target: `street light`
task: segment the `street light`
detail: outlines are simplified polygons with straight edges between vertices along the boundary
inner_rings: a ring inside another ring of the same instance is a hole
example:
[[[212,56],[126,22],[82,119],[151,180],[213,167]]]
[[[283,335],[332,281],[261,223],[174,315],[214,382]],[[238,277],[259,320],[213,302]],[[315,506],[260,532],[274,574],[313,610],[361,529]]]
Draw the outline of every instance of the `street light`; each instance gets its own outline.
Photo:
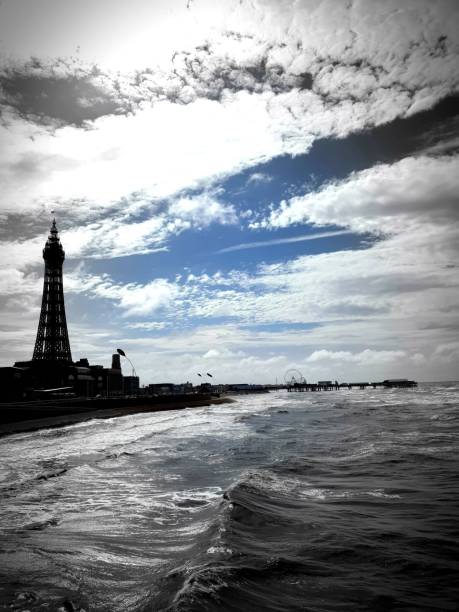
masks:
[[[123,349],[117,348],[117,353],[122,356],[126,358],[129,362],[132,368],[132,376],[136,376],[136,372],[131,360],[127,357]]]

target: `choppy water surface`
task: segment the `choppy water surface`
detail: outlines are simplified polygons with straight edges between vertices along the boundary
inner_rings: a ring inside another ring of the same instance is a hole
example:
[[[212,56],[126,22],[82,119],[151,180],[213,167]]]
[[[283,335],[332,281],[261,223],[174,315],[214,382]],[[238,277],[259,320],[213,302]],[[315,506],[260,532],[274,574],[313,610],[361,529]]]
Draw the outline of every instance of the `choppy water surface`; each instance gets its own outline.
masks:
[[[234,611],[459,610],[459,443],[458,384],[424,385],[414,390],[359,390],[301,394],[281,392],[241,397],[235,403],[191,410],[137,415],[9,436],[0,440],[1,530],[1,610],[189,611],[222,610]]]

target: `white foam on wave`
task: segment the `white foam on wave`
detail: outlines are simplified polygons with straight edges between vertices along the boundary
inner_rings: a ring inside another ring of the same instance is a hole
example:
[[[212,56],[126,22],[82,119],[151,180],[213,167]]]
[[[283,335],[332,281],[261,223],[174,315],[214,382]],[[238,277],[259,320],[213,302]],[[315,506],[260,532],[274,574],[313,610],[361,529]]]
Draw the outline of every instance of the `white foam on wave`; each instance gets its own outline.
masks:
[[[314,488],[297,489],[296,494],[300,497],[310,499],[326,500],[341,499],[359,499],[369,497],[392,499],[399,499],[402,497],[397,494],[391,494],[385,493],[383,489],[378,489],[366,491],[363,491],[359,489],[340,490],[336,490],[328,488]]]
[[[224,546],[212,546],[207,549],[207,554],[212,555],[217,555],[215,554],[224,555],[231,555],[233,551],[229,548]]]
[[[343,461],[350,461],[363,458],[362,457],[372,456],[376,454],[380,451],[382,444],[377,446],[375,443],[368,443],[354,450],[354,452],[334,458],[334,461],[342,462]]]
[[[385,493],[383,489],[377,489],[375,490],[366,492],[366,494],[373,497],[377,497],[391,499],[401,499],[402,496],[398,494],[391,494]]]
[[[90,559],[94,562],[106,564],[111,566],[120,567],[118,566],[153,568],[155,566],[162,565],[165,561],[162,559],[149,556],[130,555],[116,554],[113,552],[109,552],[98,547],[94,546],[92,547],[82,547],[80,551],[84,556]]]
[[[172,497],[174,499],[181,500],[185,498],[189,498],[199,500],[204,500],[215,499],[215,497],[219,497],[223,494],[221,487],[216,486],[210,487],[195,489],[188,489],[180,491],[175,492]]]
[[[200,511],[204,507],[217,503],[221,500],[223,493],[222,487],[206,487],[208,488],[194,489],[190,489],[174,492],[171,496],[171,500],[175,507],[186,510],[191,513]]]
[[[400,499],[401,495],[385,493],[384,489],[367,490],[369,491],[358,489],[338,490],[327,488],[306,487],[305,489],[297,488],[293,493],[302,498],[322,500],[345,499],[360,499],[368,497],[391,499]]]
[[[186,536],[194,535],[203,533],[208,529],[212,522],[212,519],[202,521],[197,521],[190,523],[177,526],[174,528],[175,535]]]
[[[337,499],[358,499],[367,498],[398,499],[402,497],[397,494],[386,493],[384,489],[363,490],[358,488],[352,489],[344,489],[325,487],[318,487],[306,482],[302,479],[290,478],[285,478],[273,472],[267,470],[259,473],[247,472],[242,481],[268,493],[281,494],[291,498],[323,501]]]
[[[62,427],[12,435],[4,439],[0,448],[0,464],[2,468],[0,479],[9,477],[9,465],[14,466],[14,480],[18,481],[17,475],[21,472],[23,479],[33,478],[39,475],[43,462],[62,460],[71,465],[83,461],[85,456],[91,464],[94,453],[120,454],[124,451],[143,452],[147,449],[152,452],[150,440],[154,439],[159,453],[175,438],[188,439],[203,436],[221,437],[238,439],[246,436],[249,430],[246,424],[236,421],[241,414],[253,414],[267,410],[265,398],[247,396],[236,400],[233,404],[223,404],[206,407],[164,412],[142,413],[109,419],[95,419]]]

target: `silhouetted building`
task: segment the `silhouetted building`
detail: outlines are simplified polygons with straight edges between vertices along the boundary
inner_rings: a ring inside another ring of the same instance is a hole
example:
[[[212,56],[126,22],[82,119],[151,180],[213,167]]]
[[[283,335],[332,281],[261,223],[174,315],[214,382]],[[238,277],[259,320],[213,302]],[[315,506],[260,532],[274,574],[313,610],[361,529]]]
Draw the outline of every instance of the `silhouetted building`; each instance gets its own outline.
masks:
[[[107,374],[108,370],[101,365],[91,365],[90,370],[94,380],[94,396],[101,396],[108,395],[107,382]]]
[[[120,370],[107,369],[107,395],[121,395],[123,392],[123,377]]]
[[[31,385],[28,374],[27,368],[11,367],[0,367],[0,401],[6,402],[26,399],[31,389]]]
[[[123,394],[123,379],[121,367],[116,361],[114,354],[112,357],[112,364],[119,365],[119,367],[104,368],[102,365],[90,365],[88,359],[82,358],[74,363],[73,382],[76,394],[82,396],[114,396]]]
[[[75,379],[66,320],[63,287],[63,280],[62,269],[65,258],[65,253],[59,239],[55,218],[51,226],[49,235],[43,251],[43,257],[45,264],[42,303],[35,345],[32,360],[24,362],[16,362],[15,366],[22,368],[27,368],[30,382],[32,388],[54,388],[72,385]]]
[[[193,386],[191,382],[187,381],[186,383],[182,383],[174,385],[174,393],[178,394],[182,394],[193,393]]]
[[[96,380],[94,376],[90,365],[87,358],[82,358],[74,363],[73,373],[69,376],[69,380],[73,385],[74,391],[77,396],[90,397],[95,396],[97,393]]]
[[[71,353],[65,311],[62,270],[65,257],[54,218],[43,252],[45,265],[42,304],[32,361],[16,362],[14,368],[0,368],[0,401],[10,401],[41,396],[46,393],[71,393],[83,397],[121,395],[125,393],[130,395],[137,394],[139,390],[139,378],[135,376],[123,378],[119,353],[112,354],[111,368],[105,368],[100,365],[90,365],[88,359],[82,358],[73,363]]]
[[[139,376],[123,376],[123,391],[125,395],[137,395],[139,392]]]
[[[121,366],[120,355],[117,353],[116,353],[112,355],[112,366],[111,366],[113,370],[121,370]]]
[[[41,360],[46,361],[72,362],[65,312],[62,269],[65,258],[65,253],[59,239],[56,222],[54,218],[47,241],[43,250],[43,258],[45,262],[44,281],[41,311],[33,357],[33,361]]]
[[[168,395],[174,393],[174,383],[154,383],[148,385],[148,393],[154,395]]]

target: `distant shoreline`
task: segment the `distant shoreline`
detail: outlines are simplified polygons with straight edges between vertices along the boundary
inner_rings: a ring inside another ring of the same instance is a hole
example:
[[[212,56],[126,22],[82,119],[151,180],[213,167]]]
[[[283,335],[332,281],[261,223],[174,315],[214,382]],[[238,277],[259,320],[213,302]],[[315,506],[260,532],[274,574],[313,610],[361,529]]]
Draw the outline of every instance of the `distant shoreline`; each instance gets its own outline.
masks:
[[[0,437],[36,430],[60,427],[97,419],[108,419],[142,413],[147,413],[180,410],[234,402],[230,397],[211,397],[187,398],[182,396],[175,401],[170,399],[156,398],[156,403],[146,401],[137,405],[102,408],[86,409],[78,411],[76,406],[75,412],[71,412],[72,408],[70,407],[48,409],[43,406],[41,410],[49,413],[50,409],[54,414],[35,418],[24,418],[32,414],[32,411],[23,405],[17,408],[18,413],[22,412],[23,419],[0,423]],[[41,412],[39,408],[34,408],[33,412]]]

